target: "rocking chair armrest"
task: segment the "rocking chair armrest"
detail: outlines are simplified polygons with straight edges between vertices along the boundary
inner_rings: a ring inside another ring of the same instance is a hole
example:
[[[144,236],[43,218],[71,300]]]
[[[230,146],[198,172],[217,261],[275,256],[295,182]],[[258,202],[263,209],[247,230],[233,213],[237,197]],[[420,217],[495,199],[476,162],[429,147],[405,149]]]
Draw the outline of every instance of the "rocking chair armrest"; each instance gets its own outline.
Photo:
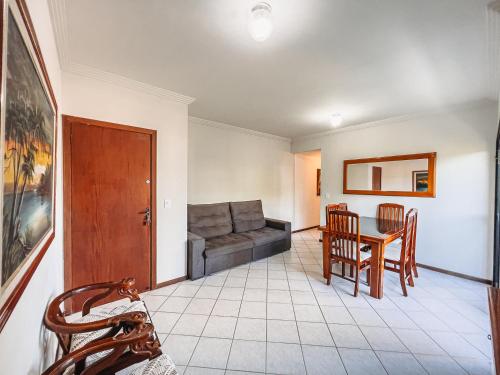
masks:
[[[115,292],[120,296],[128,298],[131,302],[140,300],[140,297],[136,288],[134,288],[135,282],[135,278],[127,278],[117,282],[108,282],[91,284],[75,288],[68,291],[62,295],[66,298],[72,298],[72,297],[89,291],[103,289],[104,291],[86,300],[83,305],[82,310],[82,315],[87,315],[94,304]]]
[[[154,336],[154,329],[153,325],[149,323],[136,326],[130,330],[113,337],[104,338],[92,342],[76,350],[65,355],[44,371],[42,375],[56,375],[63,374],[67,368],[80,362],[92,355],[102,352],[112,350],[109,354],[88,366],[85,373],[96,374],[115,364],[116,359],[118,358],[129,348],[138,355],[143,355],[145,359],[154,357],[161,354],[158,344],[154,341],[149,340]]]
[[[71,335],[96,331],[108,328],[117,331],[122,328],[127,328],[144,325],[147,321],[147,313],[142,311],[133,311],[116,315],[111,317],[89,322],[81,323],[70,323],[63,321],[48,320],[46,311],[45,324],[49,329],[57,334],[67,334]]]
[[[119,296],[128,297],[130,301],[141,301],[137,291],[134,287],[135,279],[129,278],[116,282],[106,282],[86,285],[69,290],[58,296],[50,303],[45,312],[44,321],[49,330],[58,326],[67,326],[67,324],[63,313],[60,308],[62,304],[74,297],[90,291],[97,291],[101,290],[103,291],[89,298],[83,303],[82,310],[82,314],[83,316],[87,315],[94,304],[100,300],[109,296],[115,291]]]

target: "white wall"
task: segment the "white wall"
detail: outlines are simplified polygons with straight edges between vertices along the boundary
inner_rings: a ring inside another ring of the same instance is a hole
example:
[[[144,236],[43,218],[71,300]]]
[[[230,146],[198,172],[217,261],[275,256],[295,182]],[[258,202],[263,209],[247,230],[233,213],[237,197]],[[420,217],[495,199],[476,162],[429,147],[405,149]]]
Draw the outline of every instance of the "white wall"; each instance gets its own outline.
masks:
[[[60,120],[57,137],[56,211],[56,236],[30,281],[0,335],[0,373],[12,375],[36,375],[41,373],[44,368],[53,362],[57,345],[55,336],[45,330],[42,321],[47,303],[54,297],[62,292],[63,288],[62,219],[62,162],[61,131]],[[46,1],[32,0],[27,0],[28,6],[59,108],[63,105],[61,97],[61,76],[55,42],[53,36],[48,8]]]
[[[294,140],[292,146],[294,152],[322,149],[322,206],[331,202],[347,202],[350,209],[364,215],[375,216],[377,203],[392,202],[404,204],[406,208],[415,207],[419,210],[419,223],[417,249],[417,262],[486,279],[492,279],[492,257],[494,164],[498,109],[497,103],[486,101],[467,106],[458,107],[439,113],[401,118],[358,127],[351,130],[346,129],[328,134]],[[342,164],[344,159],[426,152],[437,151],[437,198],[425,198],[342,195]],[[323,223],[324,215],[321,209]]]
[[[310,151],[312,152],[298,153],[294,155],[295,164],[294,205],[294,218],[292,227],[293,231],[316,226],[320,224],[320,210],[321,200],[317,193],[316,185],[317,173],[317,169],[321,169],[321,151]]]
[[[188,128],[187,105],[171,101],[143,92],[75,74],[64,72],[63,79],[64,114],[157,130],[157,279],[158,283],[186,275],[186,237],[187,167],[187,134]],[[172,200],[172,208],[164,208],[163,201],[167,199]]]
[[[188,143],[188,202],[193,204],[262,199],[264,216],[291,221],[293,217],[293,156],[290,151],[290,140],[283,138],[246,130],[227,125],[190,117]]]

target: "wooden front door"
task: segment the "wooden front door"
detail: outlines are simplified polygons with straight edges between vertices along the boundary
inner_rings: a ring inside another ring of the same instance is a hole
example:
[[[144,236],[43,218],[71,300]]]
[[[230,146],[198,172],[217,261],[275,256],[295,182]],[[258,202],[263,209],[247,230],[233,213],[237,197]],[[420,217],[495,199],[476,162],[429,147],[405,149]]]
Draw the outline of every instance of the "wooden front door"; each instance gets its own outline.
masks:
[[[65,288],[69,289],[86,284],[118,280],[128,277],[135,277],[138,291],[150,290],[154,281],[153,266],[154,198],[155,180],[154,165],[156,136],[155,131],[67,116],[63,116],[64,142],[65,250]]]

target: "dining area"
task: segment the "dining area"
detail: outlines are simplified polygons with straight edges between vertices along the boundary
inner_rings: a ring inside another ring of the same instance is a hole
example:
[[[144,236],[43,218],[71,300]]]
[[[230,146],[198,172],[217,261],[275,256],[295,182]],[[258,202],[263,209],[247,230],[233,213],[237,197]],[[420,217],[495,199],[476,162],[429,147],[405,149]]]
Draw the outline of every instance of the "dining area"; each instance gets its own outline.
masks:
[[[384,295],[384,274],[390,272],[399,275],[401,294],[407,297],[418,276],[416,256],[417,250],[417,234],[419,210],[414,203],[419,201],[413,198],[436,198],[436,152],[343,160],[343,168],[342,195],[338,198],[348,202],[329,202],[324,206],[325,224],[320,226],[323,258],[323,276],[327,284],[331,284],[333,275],[354,282],[353,296],[358,296],[360,282],[369,286],[369,296],[381,300]],[[370,196],[370,202],[373,206],[375,196],[380,197],[380,201],[375,200],[375,208],[369,210],[364,206],[359,204],[360,199],[352,200],[354,208],[350,207],[348,201],[353,196]]]
[[[408,296],[407,286],[414,287],[414,278],[418,278],[418,272],[416,262],[416,246],[418,210],[414,208],[409,209],[406,213],[403,205],[392,203],[382,203],[378,205],[376,215],[372,216],[361,216],[355,212],[349,211],[346,203],[333,203],[325,206],[326,220],[326,225],[318,227],[322,234],[323,262],[323,276],[330,286],[333,275],[341,277],[354,283],[354,297],[358,295],[360,281],[362,274],[366,275],[365,282],[369,286],[370,296],[379,299],[383,298],[384,271],[399,273],[402,292],[403,296]],[[331,267],[340,262],[341,274],[335,274]]]

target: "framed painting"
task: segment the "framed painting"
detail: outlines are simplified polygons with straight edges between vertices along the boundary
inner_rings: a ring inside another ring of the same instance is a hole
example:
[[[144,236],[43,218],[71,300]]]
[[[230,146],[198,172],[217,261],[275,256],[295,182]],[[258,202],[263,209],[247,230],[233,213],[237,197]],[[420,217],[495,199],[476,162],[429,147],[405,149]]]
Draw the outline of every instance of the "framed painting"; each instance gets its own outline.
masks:
[[[427,170],[424,170],[420,171],[414,171],[412,172],[413,192],[427,192],[428,190],[428,172]]]
[[[317,169],[316,180],[316,195],[319,196],[321,195],[321,169]]]
[[[0,248],[0,327],[1,331],[54,237],[55,231],[55,193],[57,105],[27,7],[24,0],[0,0],[2,12],[1,33],[1,56],[0,151],[3,155],[2,162],[3,172],[0,177],[2,188],[0,199],[3,211],[0,229],[2,240]]]

